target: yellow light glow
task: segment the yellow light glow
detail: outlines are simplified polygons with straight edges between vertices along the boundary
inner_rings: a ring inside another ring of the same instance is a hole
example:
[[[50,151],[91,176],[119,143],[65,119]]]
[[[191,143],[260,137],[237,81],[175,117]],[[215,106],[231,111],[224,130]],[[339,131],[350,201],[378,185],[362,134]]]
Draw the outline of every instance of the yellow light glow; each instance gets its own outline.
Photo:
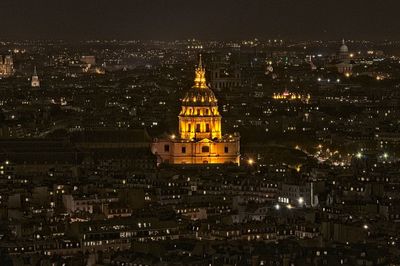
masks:
[[[195,81],[195,87],[198,88],[207,88],[205,74],[205,70],[202,65],[202,59],[200,54],[200,57],[199,64],[195,72],[195,78],[194,83]]]
[[[297,172],[300,172],[301,170],[301,165],[297,165],[295,169],[296,169]]]
[[[275,100],[283,100],[281,99],[290,100],[299,100],[307,102],[309,101],[311,97],[310,94],[307,94],[293,93],[286,90],[284,92],[280,93],[273,93],[272,98]]]
[[[160,154],[158,164],[163,162],[174,164],[218,164],[231,163],[240,164],[240,155],[239,136],[233,135],[229,138],[228,135],[222,137],[221,116],[218,110],[217,100],[214,93],[206,84],[205,71],[200,58],[199,64],[195,71],[194,85],[188,90],[182,101],[181,110],[179,114],[179,120],[178,135],[171,134],[167,139],[157,140],[152,143],[152,152]]]

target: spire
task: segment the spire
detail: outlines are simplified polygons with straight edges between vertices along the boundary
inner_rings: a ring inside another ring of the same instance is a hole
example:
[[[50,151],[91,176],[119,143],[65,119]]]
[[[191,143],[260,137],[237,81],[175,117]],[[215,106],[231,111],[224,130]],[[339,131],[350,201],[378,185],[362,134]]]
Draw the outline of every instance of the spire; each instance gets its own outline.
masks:
[[[203,68],[202,65],[202,54],[200,54],[199,57],[199,61],[198,68],[202,69]]]
[[[31,87],[36,88],[40,87],[40,83],[39,78],[37,74],[37,70],[35,65],[34,68],[34,72],[31,79]]]
[[[342,42],[342,44],[345,45],[345,39],[343,37]]]
[[[205,76],[205,70],[203,67],[202,62],[202,58],[201,53],[199,57],[199,62],[198,66],[195,71],[195,81],[194,79],[195,84],[194,87],[197,88],[207,88]]]

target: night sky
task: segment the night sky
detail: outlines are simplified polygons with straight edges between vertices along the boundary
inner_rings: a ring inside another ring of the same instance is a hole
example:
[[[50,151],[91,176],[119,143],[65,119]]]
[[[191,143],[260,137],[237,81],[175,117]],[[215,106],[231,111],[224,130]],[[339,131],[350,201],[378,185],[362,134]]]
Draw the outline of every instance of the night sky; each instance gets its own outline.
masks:
[[[87,39],[177,39],[192,38],[225,40],[257,37],[261,39],[275,38],[310,39],[396,39],[400,39],[400,0],[200,0],[196,1],[188,0],[0,0],[0,38],[13,39],[70,39],[74,40]]]

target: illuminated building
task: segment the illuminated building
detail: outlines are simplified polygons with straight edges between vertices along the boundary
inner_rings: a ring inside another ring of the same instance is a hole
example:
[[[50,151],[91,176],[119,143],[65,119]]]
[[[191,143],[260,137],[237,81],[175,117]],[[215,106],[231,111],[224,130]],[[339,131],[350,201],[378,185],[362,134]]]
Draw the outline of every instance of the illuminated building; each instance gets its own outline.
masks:
[[[96,61],[96,57],[92,55],[87,55],[89,56],[82,56],[80,59],[81,63],[83,63],[82,66],[82,70],[84,73],[97,74],[105,74],[105,70],[103,67],[99,66],[97,66]]]
[[[222,135],[221,116],[218,110],[218,105],[216,97],[212,90],[206,85],[205,70],[200,59],[199,64],[195,72],[194,86],[187,91],[182,101],[181,111],[179,115],[179,133],[177,136],[173,135],[167,139],[156,139],[152,145],[152,151],[157,157],[159,163],[182,164],[221,164],[228,163],[239,164],[240,156],[240,138],[238,134],[226,135]]]
[[[36,65],[34,68],[34,72],[31,79],[31,86],[32,88],[36,88],[40,87],[40,83],[36,68]]]
[[[337,56],[337,60],[339,60],[335,63],[338,72],[347,76],[347,77],[351,75],[353,66],[350,60],[350,57],[349,50],[344,40],[343,40]]]
[[[286,90],[282,93],[273,93],[273,94],[272,98],[275,100],[291,100],[291,101],[295,100],[302,101],[308,103],[311,97],[310,94],[305,95],[297,93],[290,92]]]
[[[14,70],[13,59],[11,55],[5,56],[3,61],[3,58],[0,54],[0,78],[4,77],[8,77],[13,75],[14,74]]]

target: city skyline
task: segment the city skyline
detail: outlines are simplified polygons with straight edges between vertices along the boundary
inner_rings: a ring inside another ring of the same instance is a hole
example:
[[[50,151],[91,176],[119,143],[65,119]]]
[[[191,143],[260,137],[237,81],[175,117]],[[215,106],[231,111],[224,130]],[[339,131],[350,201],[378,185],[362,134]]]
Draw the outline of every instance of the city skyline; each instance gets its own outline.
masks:
[[[69,0],[0,0],[0,212],[0,266],[64,265],[69,266],[170,266],[245,266],[277,265],[282,266],[350,266],[355,265],[400,266],[400,37],[397,14],[400,4],[390,0],[370,3],[359,0],[279,0],[205,0],[196,2],[179,0]]]

